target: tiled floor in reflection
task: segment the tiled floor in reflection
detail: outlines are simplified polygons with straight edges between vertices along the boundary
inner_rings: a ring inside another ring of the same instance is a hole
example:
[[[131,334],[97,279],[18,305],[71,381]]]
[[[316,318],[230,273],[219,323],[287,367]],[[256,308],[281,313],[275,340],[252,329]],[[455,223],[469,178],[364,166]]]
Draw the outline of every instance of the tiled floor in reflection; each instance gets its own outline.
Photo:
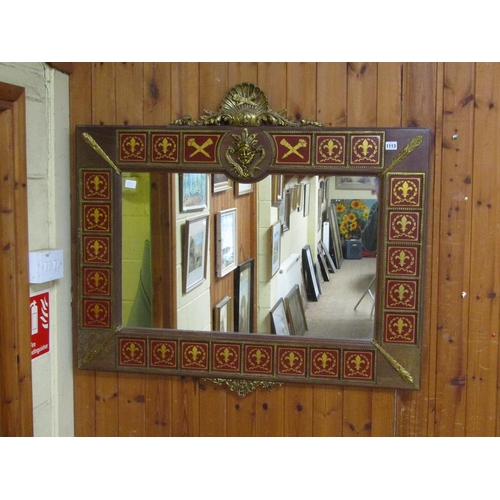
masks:
[[[317,302],[307,302],[305,311],[308,330],[306,337],[324,338],[371,339],[373,335],[374,322],[371,314],[374,301],[368,292],[355,310],[354,308],[368,286],[375,274],[376,266],[376,258],[365,258],[356,260],[348,260],[344,259],[341,268],[335,273],[330,273],[330,281],[322,282],[322,294]],[[375,283],[371,286],[371,290],[375,290]]]

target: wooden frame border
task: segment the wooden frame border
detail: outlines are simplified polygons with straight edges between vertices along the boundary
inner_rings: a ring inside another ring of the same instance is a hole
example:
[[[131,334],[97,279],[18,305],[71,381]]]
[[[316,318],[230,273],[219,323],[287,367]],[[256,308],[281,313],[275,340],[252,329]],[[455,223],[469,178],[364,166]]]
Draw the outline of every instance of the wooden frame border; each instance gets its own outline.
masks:
[[[377,302],[375,314],[375,340],[335,341],[319,339],[297,339],[306,354],[318,348],[335,351],[343,362],[337,378],[325,378],[311,371],[291,377],[282,375],[273,353],[287,346],[288,340],[277,336],[272,339],[265,335],[226,334],[222,339],[215,333],[172,331],[129,331],[123,327],[120,331],[118,308],[111,303],[110,316],[112,320],[109,329],[81,328],[78,335],[79,366],[86,369],[156,372],[147,359],[148,349],[143,350],[145,359],[120,358],[120,346],[126,341],[135,343],[141,339],[170,338],[178,347],[181,360],[185,349],[200,342],[209,349],[212,344],[224,340],[238,343],[245,357],[256,349],[272,363],[258,375],[268,382],[289,381],[417,389],[420,384],[420,363],[422,319],[422,284],[424,269],[410,282],[401,284],[416,290],[416,300],[402,309],[387,295],[394,285],[394,279],[387,280],[383,261],[378,270],[379,275],[377,296],[386,299]],[[417,246],[422,259],[425,246],[425,227],[427,211],[427,175],[430,157],[431,137],[429,129],[331,129],[307,127],[300,130],[283,128],[278,133],[260,129],[268,154],[256,182],[266,175],[278,173],[317,175],[330,175],[355,170],[357,174],[381,177],[380,197],[383,202],[380,232],[381,253],[384,257],[393,241]],[[152,128],[146,127],[77,127],[77,168],[105,169],[115,176],[121,168],[171,172],[225,172],[236,180],[242,180],[222,161],[225,149],[230,147],[230,141],[241,129],[222,126],[196,130],[199,137],[211,136],[221,147],[213,151],[216,157],[200,165],[194,163],[174,165],[150,162],[151,152],[146,149],[140,165],[136,160],[127,163],[117,154],[119,134],[142,134],[146,141]],[[315,140],[332,134],[343,135],[348,139],[347,157],[344,165],[315,165],[313,161]],[[362,150],[355,151],[357,141],[363,142],[366,137],[382,146],[385,141],[398,141],[399,147],[394,151],[387,151],[378,158],[375,166],[362,156]],[[298,165],[288,162],[273,161],[273,154],[285,154],[298,144],[297,136],[312,147],[307,154],[311,159]],[[172,374],[210,377],[212,370],[209,364],[202,369],[179,364]],[[401,199],[401,192],[394,189],[395,182],[412,183],[423,196]],[[232,378],[254,381],[257,374],[250,358],[244,358],[242,371]],[[181,136],[193,136],[193,128],[174,125],[161,129]],[[410,233],[402,234],[393,223],[403,216],[412,220]],[[410,337],[398,340],[398,332],[393,329],[394,321],[408,325]],[[80,321],[86,316],[84,305],[88,298],[79,296],[76,314]],[[115,236],[120,235],[116,223],[110,237],[111,249],[116,247]],[[289,137],[286,151],[272,150],[282,142],[280,138]],[[356,359],[364,359],[367,366],[360,374],[356,370]],[[75,280],[80,283],[78,269],[84,254],[79,250]],[[93,134],[100,143],[89,141]],[[115,194],[119,194],[120,184],[116,183]],[[81,195],[81,186],[77,191]]]

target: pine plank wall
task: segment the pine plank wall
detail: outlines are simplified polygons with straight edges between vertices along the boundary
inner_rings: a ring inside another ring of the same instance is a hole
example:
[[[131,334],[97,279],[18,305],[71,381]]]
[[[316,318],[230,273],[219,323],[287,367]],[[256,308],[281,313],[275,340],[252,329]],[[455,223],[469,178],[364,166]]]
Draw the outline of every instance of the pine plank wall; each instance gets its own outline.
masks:
[[[75,427],[77,436],[495,436],[500,434],[498,376],[498,353],[500,276],[500,137],[500,63],[159,63],[74,63],[70,78],[71,124],[130,124],[165,125],[186,114],[198,119],[205,109],[217,111],[224,93],[232,86],[245,80],[259,85],[268,97],[271,110],[287,110],[288,116],[319,121],[328,126],[402,126],[431,127],[435,140],[432,161],[426,267],[424,340],[421,389],[417,391],[386,390],[287,384],[270,390],[260,389],[242,399],[224,388],[190,378],[105,373],[75,370]]]

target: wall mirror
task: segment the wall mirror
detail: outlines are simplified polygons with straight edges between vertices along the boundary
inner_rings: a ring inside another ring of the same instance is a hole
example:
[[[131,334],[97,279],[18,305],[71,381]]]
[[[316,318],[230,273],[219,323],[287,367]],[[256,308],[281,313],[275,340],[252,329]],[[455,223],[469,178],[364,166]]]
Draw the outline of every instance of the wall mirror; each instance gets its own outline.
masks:
[[[420,357],[422,341],[422,299],[431,130],[418,128],[327,128],[316,122],[291,120],[284,112],[272,112],[262,89],[250,83],[241,83],[228,91],[218,112],[207,111],[198,121],[186,116],[166,127],[130,126],[78,126],[76,130],[76,165],[77,193],[73,200],[74,282],[74,313],[79,368],[203,377],[227,385],[242,396],[255,387],[290,382],[418,389],[420,384]],[[362,293],[349,309],[351,324],[366,308],[370,325],[364,334],[352,333],[344,320],[333,308],[324,334],[319,312],[331,290],[347,290],[354,285],[339,284],[350,268],[357,272],[366,264]],[[378,201],[378,243],[375,257],[358,255],[359,235],[352,212],[346,214],[344,229],[339,214],[346,207],[345,200],[366,213]],[[271,324],[279,302],[293,309],[290,316],[302,326],[287,329],[300,334],[282,335]],[[315,299],[308,296],[306,246],[310,250],[311,270],[321,291]],[[353,196],[346,188],[359,189],[362,197]]]

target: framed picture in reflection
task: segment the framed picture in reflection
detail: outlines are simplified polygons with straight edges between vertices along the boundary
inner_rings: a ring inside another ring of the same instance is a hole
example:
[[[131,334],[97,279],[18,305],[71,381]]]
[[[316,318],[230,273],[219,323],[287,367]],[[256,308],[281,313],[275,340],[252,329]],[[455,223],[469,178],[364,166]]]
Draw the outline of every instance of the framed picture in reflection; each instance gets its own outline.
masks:
[[[306,318],[299,285],[296,284],[284,299],[286,312],[288,319],[291,335],[304,336],[307,331],[307,325]]]
[[[281,224],[278,220],[271,228],[271,276],[275,275],[279,269],[280,265],[281,241]]]
[[[216,252],[216,272],[218,277],[222,277],[234,270],[237,266],[237,209],[233,208],[217,212]]]
[[[250,259],[240,265],[235,272],[234,284],[235,302],[235,320],[234,329],[236,332],[249,333],[253,332],[253,327],[254,283],[254,259]]]
[[[180,211],[181,212],[204,211],[208,206],[208,174],[189,173],[185,174],[179,174],[179,189]]]
[[[279,207],[283,199],[283,182],[284,180],[283,175],[272,175],[272,185],[271,187],[272,191],[271,196],[272,194],[272,206]]]
[[[219,302],[215,307],[214,312],[214,331],[227,332],[233,331],[232,318],[231,310],[230,305],[231,301],[231,297],[227,296]]]
[[[290,217],[291,197],[291,193],[290,189],[287,189],[284,196],[283,207],[283,212],[282,231],[285,232],[290,230]]]
[[[306,217],[309,215],[310,192],[310,184],[308,183],[303,185],[303,198],[304,196],[303,205],[303,216]]]
[[[283,298],[280,298],[270,312],[271,318],[271,325],[272,333],[276,335],[290,335],[290,330],[288,322]]]
[[[187,293],[201,284],[206,279],[208,236],[209,215],[203,215],[196,218],[192,219],[186,221],[184,229],[184,243],[183,266],[183,292]]]
[[[212,174],[212,192],[215,193],[231,189],[233,185],[233,181],[228,178],[225,174]]]
[[[305,245],[302,250],[302,262],[306,280],[306,288],[308,300],[313,301],[318,301],[321,293],[320,290],[318,280],[316,273],[316,267],[313,261],[311,249],[309,245]]]
[[[357,176],[336,176],[336,189],[349,190],[375,190],[375,177]]]
[[[236,184],[235,182],[236,188],[236,195],[240,196],[246,194],[253,192],[253,184],[251,183],[241,183],[237,182]]]

